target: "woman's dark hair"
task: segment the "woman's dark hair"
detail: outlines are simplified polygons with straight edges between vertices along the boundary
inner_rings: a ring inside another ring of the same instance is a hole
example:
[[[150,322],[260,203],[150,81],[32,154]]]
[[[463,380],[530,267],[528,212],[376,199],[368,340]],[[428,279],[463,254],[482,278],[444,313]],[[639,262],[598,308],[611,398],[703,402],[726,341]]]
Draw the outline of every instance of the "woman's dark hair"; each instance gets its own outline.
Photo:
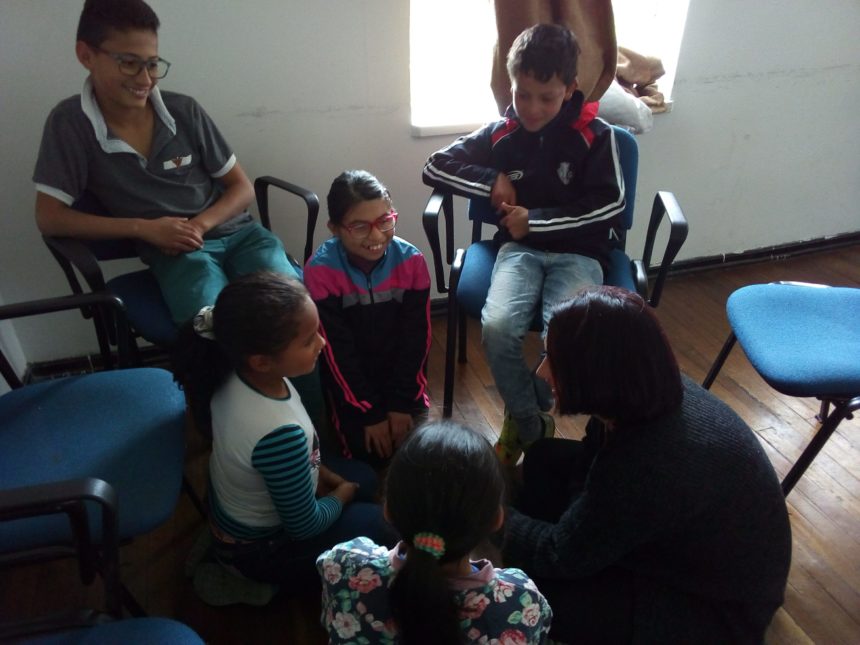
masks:
[[[194,328],[194,321],[189,321],[180,330],[180,336],[172,360],[174,378],[187,393],[193,417],[204,434],[209,434],[211,421],[209,403],[214,392],[232,372],[243,367],[248,357],[255,355],[272,355],[286,347],[297,335],[304,303],[309,300],[308,292],[301,282],[274,272],[258,272],[241,277],[227,285],[217,298],[212,315],[212,331],[215,340],[204,338]]]
[[[136,30],[148,30],[156,34],[160,26],[160,22],[157,16],[150,6],[142,0],[86,0],[79,21],[76,39],[83,42],[92,47],[99,47],[109,36],[109,30],[123,31]]]
[[[327,197],[328,212],[330,221],[337,225],[341,224],[348,211],[360,202],[381,199],[385,199],[390,203],[391,199],[389,190],[372,174],[364,170],[348,170],[343,172],[333,181]]]
[[[678,365],[668,340],[652,308],[637,294],[618,287],[597,286],[584,289],[554,309],[548,327],[546,339],[547,354],[555,386],[559,412],[563,414],[588,414],[614,420],[620,425],[649,421],[676,410],[681,405],[683,390]]]
[[[393,614],[403,643],[418,644],[458,643],[462,641],[459,616],[448,581],[438,565],[459,560],[468,555],[493,529],[502,501],[504,482],[498,460],[488,441],[475,431],[456,423],[441,420],[429,422],[415,430],[392,457],[386,481],[386,502],[388,517],[407,545],[408,552],[404,565],[392,582],[390,596]],[[444,540],[444,554],[437,560],[432,554],[413,547],[412,541],[417,533],[434,533]]]
[[[556,74],[566,87],[576,80],[579,50],[579,45],[573,33],[566,27],[554,24],[539,24],[526,29],[517,36],[512,45],[507,58],[507,70],[511,81],[519,74],[527,74],[542,82],[547,82]]]

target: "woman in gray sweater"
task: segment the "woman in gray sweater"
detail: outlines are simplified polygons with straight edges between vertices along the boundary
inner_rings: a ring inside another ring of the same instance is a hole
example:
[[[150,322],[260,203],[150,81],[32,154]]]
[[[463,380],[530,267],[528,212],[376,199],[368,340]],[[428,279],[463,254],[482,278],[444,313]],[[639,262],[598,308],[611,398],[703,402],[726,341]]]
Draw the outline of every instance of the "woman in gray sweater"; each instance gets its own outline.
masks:
[[[637,294],[613,287],[591,287],[557,308],[549,324],[546,340],[547,357],[537,372],[551,384],[560,414],[591,414],[584,441],[549,439],[538,442],[527,452],[523,468],[523,487],[516,509],[509,509],[503,551],[505,565],[524,568],[549,600],[555,615],[551,638],[574,642],[680,642],[761,643],[770,620],[782,603],[791,557],[791,533],[784,499],[775,472],[753,432],[728,406],[680,374],[675,357],[652,309]]]

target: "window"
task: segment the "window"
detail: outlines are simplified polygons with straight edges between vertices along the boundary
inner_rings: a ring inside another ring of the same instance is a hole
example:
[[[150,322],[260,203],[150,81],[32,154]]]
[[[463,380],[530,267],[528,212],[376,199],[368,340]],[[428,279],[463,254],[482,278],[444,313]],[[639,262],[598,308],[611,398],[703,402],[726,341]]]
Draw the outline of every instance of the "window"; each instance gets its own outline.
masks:
[[[411,0],[410,35],[411,120],[415,137],[468,132],[498,116],[490,87],[490,74],[495,33],[494,10],[492,0]],[[667,73],[656,82],[668,101],[671,96],[689,0],[615,0],[613,4],[618,45],[648,56],[656,56],[662,60]]]

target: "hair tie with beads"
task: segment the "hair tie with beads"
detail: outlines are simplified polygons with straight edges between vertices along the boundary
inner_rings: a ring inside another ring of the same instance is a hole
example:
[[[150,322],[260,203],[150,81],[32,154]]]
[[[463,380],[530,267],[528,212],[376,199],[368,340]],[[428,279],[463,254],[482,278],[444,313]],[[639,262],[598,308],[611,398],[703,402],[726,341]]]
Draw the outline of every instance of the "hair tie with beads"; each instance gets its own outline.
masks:
[[[412,541],[415,548],[431,554],[437,561],[445,552],[445,542],[443,538],[436,534],[428,532],[416,533]]]
[[[208,340],[215,341],[213,318],[214,306],[205,306],[193,317],[193,328],[197,335]]]

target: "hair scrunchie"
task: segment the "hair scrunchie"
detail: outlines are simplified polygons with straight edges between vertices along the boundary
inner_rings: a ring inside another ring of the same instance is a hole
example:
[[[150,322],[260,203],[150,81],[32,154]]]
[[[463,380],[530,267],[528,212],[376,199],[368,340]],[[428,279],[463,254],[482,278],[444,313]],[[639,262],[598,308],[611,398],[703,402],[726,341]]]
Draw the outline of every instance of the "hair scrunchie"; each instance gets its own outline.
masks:
[[[415,534],[412,541],[414,548],[430,553],[437,561],[445,552],[445,542],[443,538],[437,534],[425,532]]]
[[[193,328],[197,335],[205,339],[215,341],[213,318],[214,306],[205,306],[193,317]]]

